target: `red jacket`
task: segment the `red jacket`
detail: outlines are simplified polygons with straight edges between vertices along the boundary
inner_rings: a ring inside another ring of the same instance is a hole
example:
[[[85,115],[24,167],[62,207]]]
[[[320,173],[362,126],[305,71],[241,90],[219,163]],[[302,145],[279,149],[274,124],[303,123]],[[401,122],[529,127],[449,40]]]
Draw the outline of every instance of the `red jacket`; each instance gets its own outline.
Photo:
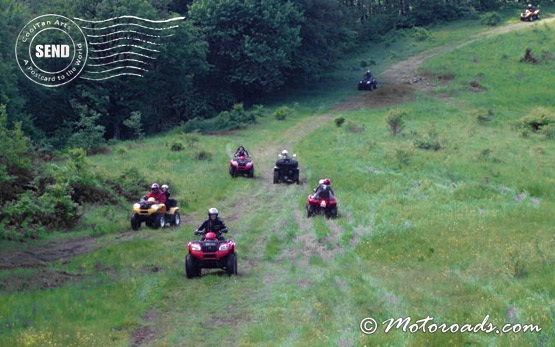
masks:
[[[147,200],[152,197],[157,201],[160,203],[164,203],[165,204],[167,200],[167,196],[160,190],[156,193],[153,193],[152,191],[147,194],[146,199]]]

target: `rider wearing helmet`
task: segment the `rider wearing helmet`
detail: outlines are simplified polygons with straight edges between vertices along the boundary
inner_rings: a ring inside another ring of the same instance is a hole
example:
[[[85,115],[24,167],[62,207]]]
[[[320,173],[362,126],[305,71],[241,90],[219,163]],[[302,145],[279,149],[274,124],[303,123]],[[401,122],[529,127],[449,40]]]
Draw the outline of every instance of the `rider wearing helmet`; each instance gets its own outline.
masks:
[[[331,181],[329,178],[319,179],[318,186],[312,191],[314,191],[313,195],[314,197],[319,196],[320,193],[325,190],[324,187],[328,187],[327,188],[331,194],[332,195],[336,195],[331,187]]]
[[[195,230],[194,234],[198,235],[202,234],[205,235],[209,232],[214,232],[219,240],[225,240],[221,233],[227,233],[228,229],[224,222],[218,216],[219,212],[215,207],[208,209],[208,218]]]
[[[282,150],[282,151],[280,155],[280,157],[284,159],[289,158],[289,154],[287,150],[286,149]]]
[[[166,199],[169,199],[170,196],[169,187],[167,184],[163,184],[161,187],[162,192],[163,192],[166,197]]]
[[[367,71],[364,76],[365,81],[366,80],[370,80],[372,78],[372,74],[370,70],[367,70]]]
[[[151,186],[151,191],[146,195],[145,200],[147,200],[150,198],[154,198],[154,199],[157,203],[161,203],[165,204],[167,200],[167,199],[166,195],[162,192],[158,183],[153,183]]]
[[[234,155],[234,157],[238,157],[243,156],[250,157],[250,153],[246,150],[244,146],[242,146],[242,145],[238,147]]]

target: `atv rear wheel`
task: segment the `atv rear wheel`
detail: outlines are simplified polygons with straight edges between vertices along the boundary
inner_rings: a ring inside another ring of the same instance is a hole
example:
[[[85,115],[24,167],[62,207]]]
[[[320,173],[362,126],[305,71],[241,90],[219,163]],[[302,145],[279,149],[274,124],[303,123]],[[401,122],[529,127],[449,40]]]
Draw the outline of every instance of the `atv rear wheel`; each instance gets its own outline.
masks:
[[[139,230],[141,222],[140,223],[139,218],[135,213],[131,218],[130,220],[132,229],[136,231]]]
[[[186,258],[185,256],[185,269],[186,277],[189,278],[200,277],[201,273],[201,272],[196,263],[196,262],[195,258],[190,254],[187,254]]]
[[[326,217],[329,218],[337,218],[337,207],[333,207],[328,210],[326,210]]]
[[[176,226],[180,226],[181,224],[181,217],[179,213],[180,212],[175,212],[174,215],[174,219],[173,224]]]
[[[233,275],[237,275],[237,257],[236,253],[231,253],[228,257],[227,261],[226,270],[229,276]]]

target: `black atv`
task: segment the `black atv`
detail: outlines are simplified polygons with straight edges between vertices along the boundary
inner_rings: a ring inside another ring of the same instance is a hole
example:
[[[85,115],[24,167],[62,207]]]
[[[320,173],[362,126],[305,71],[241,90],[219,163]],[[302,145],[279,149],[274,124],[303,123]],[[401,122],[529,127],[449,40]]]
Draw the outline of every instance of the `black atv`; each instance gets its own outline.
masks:
[[[273,183],[276,184],[281,182],[286,183],[294,183],[299,184],[299,173],[300,175],[299,165],[298,161],[295,159],[296,155],[291,158],[286,158],[280,157],[276,162],[274,168]]]
[[[359,81],[358,86],[358,90],[368,90],[370,91],[377,88],[377,81],[375,77],[366,77],[366,76],[361,80]]]

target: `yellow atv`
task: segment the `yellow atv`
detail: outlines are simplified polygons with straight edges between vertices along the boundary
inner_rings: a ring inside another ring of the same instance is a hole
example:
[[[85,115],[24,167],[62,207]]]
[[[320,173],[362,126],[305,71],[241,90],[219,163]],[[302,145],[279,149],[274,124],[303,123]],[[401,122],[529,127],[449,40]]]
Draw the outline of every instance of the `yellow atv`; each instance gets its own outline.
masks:
[[[523,21],[530,21],[539,20],[540,18],[540,9],[530,9],[526,8],[520,15],[520,20]]]
[[[150,198],[147,200],[142,199],[133,205],[133,215],[131,218],[131,226],[133,230],[138,230],[143,221],[146,225],[155,229],[162,228],[170,224],[177,226],[181,225],[181,219],[176,199],[169,199],[166,204],[156,202],[154,198]]]

